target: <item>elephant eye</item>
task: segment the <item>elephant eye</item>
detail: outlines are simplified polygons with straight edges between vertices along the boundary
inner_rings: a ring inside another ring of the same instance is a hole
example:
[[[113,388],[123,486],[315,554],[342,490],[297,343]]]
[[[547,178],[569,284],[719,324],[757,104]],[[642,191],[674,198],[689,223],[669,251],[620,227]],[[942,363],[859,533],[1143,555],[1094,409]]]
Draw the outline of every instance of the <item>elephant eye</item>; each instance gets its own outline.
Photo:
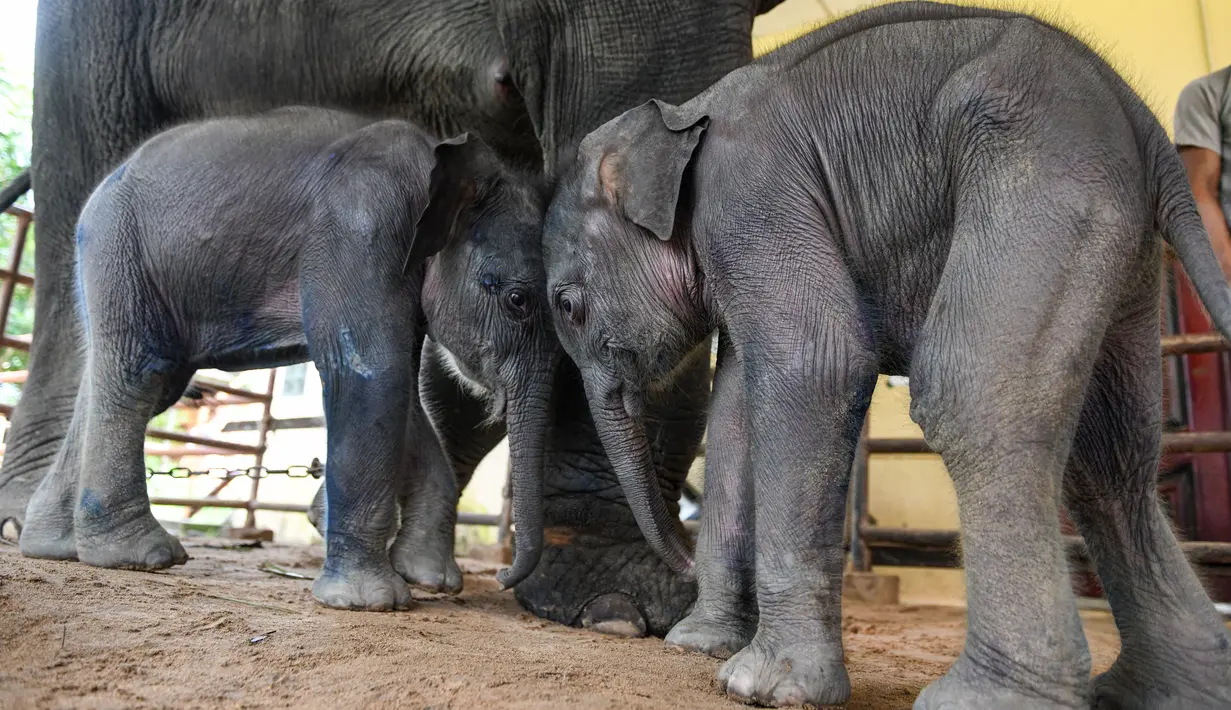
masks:
[[[565,314],[566,318],[575,326],[580,326],[584,324],[585,318],[585,311],[581,295],[574,290],[566,290],[558,293],[556,297],[556,307]]]
[[[529,308],[529,298],[526,292],[520,288],[511,288],[505,295],[504,299],[507,308],[514,317],[522,318],[528,314]]]

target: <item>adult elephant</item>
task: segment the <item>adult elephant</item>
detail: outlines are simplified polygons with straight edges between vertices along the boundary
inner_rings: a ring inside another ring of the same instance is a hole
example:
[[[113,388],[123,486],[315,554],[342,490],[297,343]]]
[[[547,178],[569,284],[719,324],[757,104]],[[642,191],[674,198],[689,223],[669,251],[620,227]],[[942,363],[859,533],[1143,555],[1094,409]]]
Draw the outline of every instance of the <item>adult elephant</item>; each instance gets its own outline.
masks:
[[[509,159],[555,172],[590,129],[652,96],[681,103],[750,58],[752,18],[779,0],[390,0],[188,0],[171,4],[149,0],[40,0],[36,43],[33,165],[30,175],[39,203],[35,328],[29,378],[14,416],[0,479],[0,519],[21,517],[31,492],[46,471],[67,429],[81,372],[78,321],[70,291],[74,258],[73,228],[78,212],[95,184],[143,139],[177,122],[204,117],[250,113],[289,104],[314,104],[405,117],[443,134],[472,130]],[[554,423],[545,477],[547,549],[535,574],[516,589],[519,600],[538,615],[565,623],[616,621],[663,634],[695,598],[694,585],[669,572],[642,539],[593,427],[577,370],[566,364],[554,388]],[[708,391],[708,358],[696,357],[686,386],[650,404],[647,414],[662,486],[674,500],[701,437]],[[480,457],[504,434],[502,426],[484,426],[485,408],[438,367],[425,367],[422,387],[434,409],[449,457],[464,485]],[[409,527],[430,568],[451,555],[452,505],[444,519],[411,509]]]

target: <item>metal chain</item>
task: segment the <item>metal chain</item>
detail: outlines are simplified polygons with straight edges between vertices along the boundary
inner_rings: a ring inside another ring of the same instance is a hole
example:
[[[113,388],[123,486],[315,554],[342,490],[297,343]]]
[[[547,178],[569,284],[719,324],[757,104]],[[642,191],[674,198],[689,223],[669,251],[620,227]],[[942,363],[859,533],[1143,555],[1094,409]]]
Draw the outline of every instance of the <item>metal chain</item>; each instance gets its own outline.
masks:
[[[174,467],[170,469],[157,471],[150,468],[146,468],[146,479],[158,475],[165,475],[175,478],[189,478],[203,476],[222,479],[231,479],[241,477],[256,479],[264,478],[273,475],[285,475],[291,478],[305,478],[310,476],[319,479],[324,474],[324,466],[319,460],[314,458],[311,464],[290,466],[282,469],[273,469],[263,466],[256,466],[242,469],[211,468],[203,470],[193,470],[186,467]]]

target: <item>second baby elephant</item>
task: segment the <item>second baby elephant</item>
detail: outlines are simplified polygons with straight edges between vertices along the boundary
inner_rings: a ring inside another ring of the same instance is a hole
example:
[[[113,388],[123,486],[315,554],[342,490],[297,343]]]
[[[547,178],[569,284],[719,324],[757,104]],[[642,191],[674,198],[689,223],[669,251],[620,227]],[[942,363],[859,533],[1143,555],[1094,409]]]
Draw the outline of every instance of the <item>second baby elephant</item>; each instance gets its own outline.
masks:
[[[103,567],[156,569],[186,562],[185,550],[153,519],[145,486],[142,442],[148,419],[176,402],[197,369],[244,370],[313,360],[322,378],[328,440],[325,568],[312,587],[315,598],[329,606],[378,610],[409,606],[410,588],[391,564],[387,541],[396,519],[395,499],[429,486],[415,477],[441,475],[436,485],[455,486],[418,397],[418,371],[425,334],[493,392],[491,407],[509,420],[518,536],[517,557],[501,579],[511,586],[532,571],[542,550],[541,483],[550,381],[557,348],[539,303],[543,272],[537,249],[543,202],[538,182],[509,169],[480,141],[463,136],[441,142],[406,121],[373,119],[325,109],[291,107],[252,117],[221,119],[180,126],[147,141],[97,188],[81,214],[77,231],[78,295],[87,334],[87,369],[68,438],[28,507],[20,548],[29,556],[72,559]]]
[[[1208,242],[1179,158],[1155,116],[1097,54],[1057,28],[1016,13],[905,1],[846,17],[732,73],[682,106],[648,101],[588,135],[546,215],[544,255],[560,341],[581,369],[600,434],[648,540],[678,570],[690,564],[648,470],[640,404],[714,328],[720,333],[697,569],[700,599],[666,639],[677,646],[731,656],[718,675],[730,696],[764,704],[843,703],[850,692],[841,643],[842,533],[849,467],[878,373],[910,375],[911,415],[950,471],[959,504],[969,609],[965,649],[945,676],[928,686],[914,703],[917,710],[1107,708],[1148,710],[1231,707],[1231,635],[1190,567],[1156,498],[1161,432],[1159,269],[1163,238],[1173,246],[1222,334],[1231,336],[1231,294]],[[1058,510],[1064,503],[1088,545],[1121,635],[1121,653],[1109,670],[1095,678],[1065,563]]]

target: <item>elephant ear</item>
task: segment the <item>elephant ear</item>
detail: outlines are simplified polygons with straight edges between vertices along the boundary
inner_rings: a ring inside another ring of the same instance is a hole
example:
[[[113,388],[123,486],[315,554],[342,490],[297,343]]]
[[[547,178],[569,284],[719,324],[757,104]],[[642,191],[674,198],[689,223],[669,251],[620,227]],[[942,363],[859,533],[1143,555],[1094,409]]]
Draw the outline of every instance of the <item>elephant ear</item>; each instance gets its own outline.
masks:
[[[406,263],[407,268],[417,265],[438,252],[455,236],[462,211],[473,202],[477,189],[474,161],[479,150],[479,141],[464,133],[438,143],[434,149],[434,163],[429,180],[427,200],[417,219],[413,237]]]
[[[619,208],[628,219],[664,241],[671,240],[684,174],[709,123],[708,115],[693,115],[685,109],[655,99],[628,111],[608,126],[616,134],[609,137],[598,164],[598,184],[609,203]]]

